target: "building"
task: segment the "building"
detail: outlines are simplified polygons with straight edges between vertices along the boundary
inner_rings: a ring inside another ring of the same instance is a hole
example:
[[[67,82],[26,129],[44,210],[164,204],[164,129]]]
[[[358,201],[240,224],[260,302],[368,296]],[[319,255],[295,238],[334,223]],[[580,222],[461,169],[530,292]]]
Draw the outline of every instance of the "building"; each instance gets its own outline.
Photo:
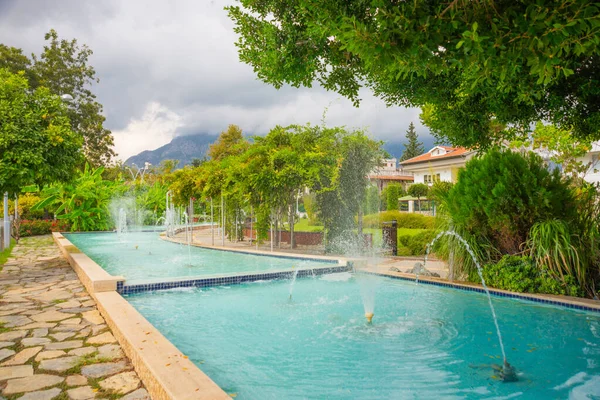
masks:
[[[395,183],[400,184],[406,191],[407,186],[413,183],[414,178],[413,178],[412,174],[404,172],[403,170],[398,167],[397,158],[392,158],[390,159],[383,159],[380,166],[373,171],[368,177],[370,181],[376,183],[380,192],[391,183]]]
[[[404,173],[413,175],[413,183],[422,183],[430,185],[437,181],[456,182],[459,169],[463,168],[468,160],[475,156],[475,151],[469,150],[462,147],[437,146],[419,156],[400,162],[401,169]]]

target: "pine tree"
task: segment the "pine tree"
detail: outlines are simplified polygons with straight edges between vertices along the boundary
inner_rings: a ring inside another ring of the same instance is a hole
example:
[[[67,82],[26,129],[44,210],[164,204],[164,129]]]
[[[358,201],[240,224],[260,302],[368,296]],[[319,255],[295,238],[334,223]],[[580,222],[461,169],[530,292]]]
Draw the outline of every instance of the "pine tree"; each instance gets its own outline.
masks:
[[[415,130],[413,122],[411,122],[408,129],[406,133],[406,138],[408,139],[408,143],[404,143],[405,149],[400,159],[401,162],[420,155],[424,153],[424,148],[423,143],[418,141],[418,136]]]

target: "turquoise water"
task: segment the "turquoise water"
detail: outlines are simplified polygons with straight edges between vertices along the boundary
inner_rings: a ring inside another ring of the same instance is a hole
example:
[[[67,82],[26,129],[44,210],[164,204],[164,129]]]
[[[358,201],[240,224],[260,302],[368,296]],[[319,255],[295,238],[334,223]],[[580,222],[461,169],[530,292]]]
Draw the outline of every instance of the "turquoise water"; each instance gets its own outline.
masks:
[[[238,399],[490,399],[508,398],[529,399],[598,399],[600,394],[600,315],[505,298],[493,298],[509,361],[520,371],[520,382],[504,383],[495,378],[491,364],[500,362],[500,351],[485,295],[391,279],[343,273],[296,280],[292,297],[289,301],[290,281],[281,280],[203,289],[189,289],[153,292],[128,296],[128,300],[173,343],[228,393],[235,393]],[[361,287],[375,288],[375,316],[373,326],[365,325]]]
[[[161,280],[166,278],[199,276],[237,272],[243,273],[247,272],[301,268],[330,266],[333,264],[315,261],[252,255],[191,247],[161,240],[157,232],[130,232],[120,239],[116,233],[99,233],[65,234],[66,238],[112,275],[121,275],[125,277],[128,284]]]

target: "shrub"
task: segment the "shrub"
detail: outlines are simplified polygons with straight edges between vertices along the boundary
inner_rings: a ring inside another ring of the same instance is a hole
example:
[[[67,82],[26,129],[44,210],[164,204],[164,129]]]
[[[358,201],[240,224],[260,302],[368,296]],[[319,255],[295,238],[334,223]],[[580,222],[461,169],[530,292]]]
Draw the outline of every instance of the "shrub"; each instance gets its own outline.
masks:
[[[399,198],[404,192],[399,184],[390,184],[386,189],[386,206],[387,204],[386,210],[391,211],[397,211],[399,208]]]
[[[20,226],[20,236],[22,237],[40,235],[48,234],[52,232],[62,232],[69,231],[70,227],[69,223],[65,221],[55,220],[22,220]]]
[[[576,283],[574,277],[568,277],[564,283],[555,279],[545,270],[540,270],[535,264],[532,258],[527,256],[513,256],[505,255],[498,263],[486,265],[483,269],[483,276],[488,286],[501,289],[517,292],[554,294],[561,295],[578,296],[582,296],[583,293]],[[477,282],[481,279],[477,275],[469,277],[474,281]]]
[[[402,235],[398,236],[398,255],[408,255],[419,256],[425,254],[427,245],[429,245],[434,238],[436,234],[434,230],[425,230],[427,231],[420,232],[414,235]],[[404,254],[400,254],[400,248]]]
[[[396,220],[399,228],[422,229],[433,229],[436,221],[435,217],[428,216],[414,213],[405,213],[398,211],[385,211],[380,213],[367,215],[363,217],[363,227],[368,228],[380,228],[382,223],[387,221]]]

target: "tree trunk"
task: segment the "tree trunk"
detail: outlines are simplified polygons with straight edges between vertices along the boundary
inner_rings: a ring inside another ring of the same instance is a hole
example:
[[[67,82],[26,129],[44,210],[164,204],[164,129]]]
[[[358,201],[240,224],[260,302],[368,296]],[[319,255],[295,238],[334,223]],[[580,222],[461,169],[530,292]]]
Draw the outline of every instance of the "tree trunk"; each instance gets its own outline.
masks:
[[[294,217],[295,212],[293,203],[292,203],[289,208],[290,211],[289,216],[290,236],[290,248],[293,249],[296,247],[295,242],[294,228],[295,216]]]

